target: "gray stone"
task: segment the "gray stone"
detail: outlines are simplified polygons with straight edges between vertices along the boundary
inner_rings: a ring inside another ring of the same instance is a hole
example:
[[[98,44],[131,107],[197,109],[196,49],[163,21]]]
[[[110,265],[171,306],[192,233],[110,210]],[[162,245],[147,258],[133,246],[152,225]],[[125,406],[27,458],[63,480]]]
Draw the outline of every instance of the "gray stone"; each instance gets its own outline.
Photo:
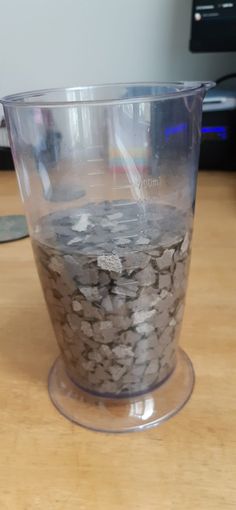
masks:
[[[134,244],[139,245],[146,245],[150,244],[151,240],[149,238],[143,237],[139,237],[136,241],[136,243]]]
[[[157,290],[156,290],[151,287],[146,287],[141,290],[141,291],[138,298],[135,300],[131,301],[128,305],[133,311],[141,311],[151,309],[157,307],[159,307],[159,303],[161,302],[161,296],[157,294]]]
[[[108,369],[112,377],[113,381],[119,381],[126,372],[126,367],[123,367],[118,364],[115,364]]]
[[[122,264],[120,259],[118,255],[102,255],[97,258],[97,266],[104,270],[118,272],[116,273],[121,273],[122,271]]]
[[[171,342],[172,340],[173,330],[169,325],[159,337],[158,340],[158,344],[161,346],[165,345]]]
[[[173,249],[169,250],[165,250],[162,256],[156,259],[156,264],[159,270],[161,271],[170,267],[172,263],[175,250]]]
[[[63,325],[63,330],[65,334],[68,338],[72,338],[73,336],[73,332],[71,327],[70,327],[67,323]]]
[[[168,274],[160,274],[159,277],[159,289],[164,289],[170,290],[171,286],[171,278],[170,274],[166,273]]]
[[[159,367],[159,363],[158,359],[152,359],[149,363],[145,371],[145,376],[147,375],[156,374],[157,376]]]
[[[123,345],[121,344],[112,349],[113,354],[118,358],[133,357],[134,355],[132,348],[127,346],[128,345]]]
[[[123,264],[123,268],[132,272],[136,269],[142,269],[146,267],[149,263],[151,259],[151,257],[145,253],[141,252],[131,253],[133,252],[129,253],[124,256]]]
[[[112,351],[108,345],[101,345],[101,346],[99,350],[99,351],[101,354],[101,356],[107,358],[107,359],[111,359],[112,357]]]
[[[90,214],[84,213],[83,215],[82,213],[78,221],[71,227],[73,231],[82,232],[88,231],[87,230],[90,224],[90,219],[89,221]]]
[[[147,353],[150,349],[153,353],[154,352],[153,349],[156,344],[156,342],[154,345],[153,339],[142,339],[144,340],[140,340],[136,346],[135,351],[135,357],[139,359],[139,357],[141,357]]]
[[[81,321],[81,329],[84,334],[89,337],[92,337],[93,335],[93,330],[90,323],[86,321]]]
[[[99,293],[99,291],[97,287],[79,286],[80,291],[86,298],[88,300],[93,302],[94,301],[101,301],[102,297]]]
[[[103,359],[103,357],[101,353],[97,350],[93,351],[90,351],[88,354],[88,359],[92,361],[95,361],[97,363],[101,363]]]
[[[112,319],[113,326],[119,331],[123,331],[128,329],[131,326],[132,322],[130,318],[126,316],[126,317],[121,316],[117,315],[119,316],[114,315]]]
[[[113,304],[110,296],[108,294],[102,301],[101,305],[105,310],[105,311],[109,313],[113,312]]]
[[[119,246],[125,246],[131,243],[131,240],[128,238],[122,237],[124,238],[117,238],[116,240],[116,244]]]
[[[116,360],[118,364],[124,367],[131,367],[133,364],[134,358],[129,357],[127,358],[117,358]]]
[[[75,237],[69,241],[67,243],[68,246],[70,246],[78,243],[84,240],[83,239],[82,237],[77,237],[79,236]]]
[[[156,311],[154,310],[150,310],[148,311],[139,311],[134,313],[132,317],[133,324],[136,325],[142,323],[143,323],[148,320],[152,318],[156,313]]]
[[[138,291],[138,287],[137,285],[127,286],[123,285],[125,286],[117,286],[113,287],[112,292],[120,296],[134,298],[136,297]]]
[[[80,312],[83,308],[79,301],[75,300],[73,300],[72,303],[72,307],[73,311],[78,312]]]
[[[99,280],[99,285],[100,285],[104,286],[109,285],[110,281],[110,278],[108,274],[103,271],[99,271],[98,282]]]
[[[73,331],[75,331],[80,328],[81,323],[81,319],[74,313],[70,313],[72,314],[67,314],[67,320],[70,327]]]
[[[181,252],[184,253],[188,251],[190,241],[189,239],[189,235],[188,231],[185,235],[184,239],[181,245]]]
[[[94,333],[94,337],[97,342],[102,343],[108,344],[113,342],[114,340],[114,336],[115,332],[111,321],[101,321],[99,322],[94,324],[93,329]]]
[[[137,365],[133,365],[132,369],[132,373],[133,375],[138,377],[142,377],[146,368],[146,364],[139,364]]]
[[[149,264],[147,267],[140,271],[136,273],[135,277],[141,286],[149,286],[154,284],[156,280],[156,273],[153,269],[151,265]]]
[[[107,218],[112,221],[114,220],[118,220],[122,218],[123,216],[123,214],[119,212],[118,213],[114,213],[109,215],[107,215]]]
[[[166,310],[161,313],[158,313],[155,317],[155,322],[154,320],[155,327],[162,331],[168,326],[170,319],[170,318],[169,314],[167,310]]]
[[[184,309],[184,304],[180,302],[177,308],[175,317],[177,322],[181,322],[183,317]]]
[[[131,345],[132,347],[135,346],[140,339],[140,334],[137,333],[131,330],[129,330],[121,335],[120,340],[122,344]]]
[[[54,256],[50,258],[49,269],[56,273],[60,275],[63,270],[64,266],[62,259],[55,256]]]
[[[82,362],[82,366],[85,370],[90,372],[93,371],[94,371],[95,367],[95,362],[93,361],[87,361],[85,362],[86,361]]]
[[[83,312],[84,316],[86,319],[101,320],[103,319],[104,315],[101,309],[95,306],[88,301],[84,301],[83,304]]]
[[[147,336],[153,332],[155,328],[150,324],[146,323],[142,323],[136,327],[136,331],[141,335]]]
[[[119,392],[118,387],[117,389],[117,384],[115,382],[107,381],[100,386],[100,389],[101,393],[108,394],[115,394]]]

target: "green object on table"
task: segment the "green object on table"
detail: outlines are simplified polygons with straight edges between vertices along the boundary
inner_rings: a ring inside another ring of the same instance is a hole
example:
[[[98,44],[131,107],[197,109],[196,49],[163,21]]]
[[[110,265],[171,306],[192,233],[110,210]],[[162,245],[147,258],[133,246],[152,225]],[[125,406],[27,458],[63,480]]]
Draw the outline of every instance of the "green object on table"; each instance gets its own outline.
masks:
[[[24,215],[10,215],[8,216],[0,216],[0,243],[8,242],[21,239],[29,236],[26,220]]]

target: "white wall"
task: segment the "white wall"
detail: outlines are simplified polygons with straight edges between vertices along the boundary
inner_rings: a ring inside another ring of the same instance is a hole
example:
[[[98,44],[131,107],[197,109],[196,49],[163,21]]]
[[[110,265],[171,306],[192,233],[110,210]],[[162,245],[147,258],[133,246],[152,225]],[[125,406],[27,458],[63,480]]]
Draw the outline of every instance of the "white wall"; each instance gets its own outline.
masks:
[[[190,30],[191,0],[8,0],[0,0],[1,29],[0,34],[0,95],[25,90],[45,87],[117,81],[195,79],[213,79],[225,72],[235,70],[236,54],[205,54],[194,55],[188,52],[189,34]]]

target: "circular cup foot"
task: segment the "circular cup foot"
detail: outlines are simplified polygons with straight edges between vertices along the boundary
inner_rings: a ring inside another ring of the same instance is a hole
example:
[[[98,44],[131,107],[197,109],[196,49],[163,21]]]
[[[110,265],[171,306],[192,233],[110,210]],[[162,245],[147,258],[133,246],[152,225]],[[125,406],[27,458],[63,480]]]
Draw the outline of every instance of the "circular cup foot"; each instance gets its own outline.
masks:
[[[168,379],[161,385],[157,388],[143,395],[129,398],[112,398],[96,397],[82,390],[74,384],[68,376],[65,370],[64,363],[61,357],[57,358],[50,371],[48,385],[50,397],[53,403],[60,413],[74,423],[92,430],[114,433],[119,433],[147,429],[159,425],[174,415],[186,404],[190,397],[194,386],[194,372],[192,364],[185,352],[179,349],[177,356],[177,361],[176,368]]]

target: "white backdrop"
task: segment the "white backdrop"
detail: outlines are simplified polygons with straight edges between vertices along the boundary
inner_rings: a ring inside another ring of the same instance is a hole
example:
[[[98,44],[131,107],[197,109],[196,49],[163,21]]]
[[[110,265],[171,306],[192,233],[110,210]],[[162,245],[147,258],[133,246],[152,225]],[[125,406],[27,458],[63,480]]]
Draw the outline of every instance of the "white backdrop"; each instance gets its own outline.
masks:
[[[0,96],[18,91],[44,87],[120,81],[152,80],[201,79],[213,79],[222,74],[235,70],[236,58],[235,54],[205,54],[193,55],[188,50],[189,36],[190,32],[191,0],[8,0],[0,0],[1,27],[0,32]]]

